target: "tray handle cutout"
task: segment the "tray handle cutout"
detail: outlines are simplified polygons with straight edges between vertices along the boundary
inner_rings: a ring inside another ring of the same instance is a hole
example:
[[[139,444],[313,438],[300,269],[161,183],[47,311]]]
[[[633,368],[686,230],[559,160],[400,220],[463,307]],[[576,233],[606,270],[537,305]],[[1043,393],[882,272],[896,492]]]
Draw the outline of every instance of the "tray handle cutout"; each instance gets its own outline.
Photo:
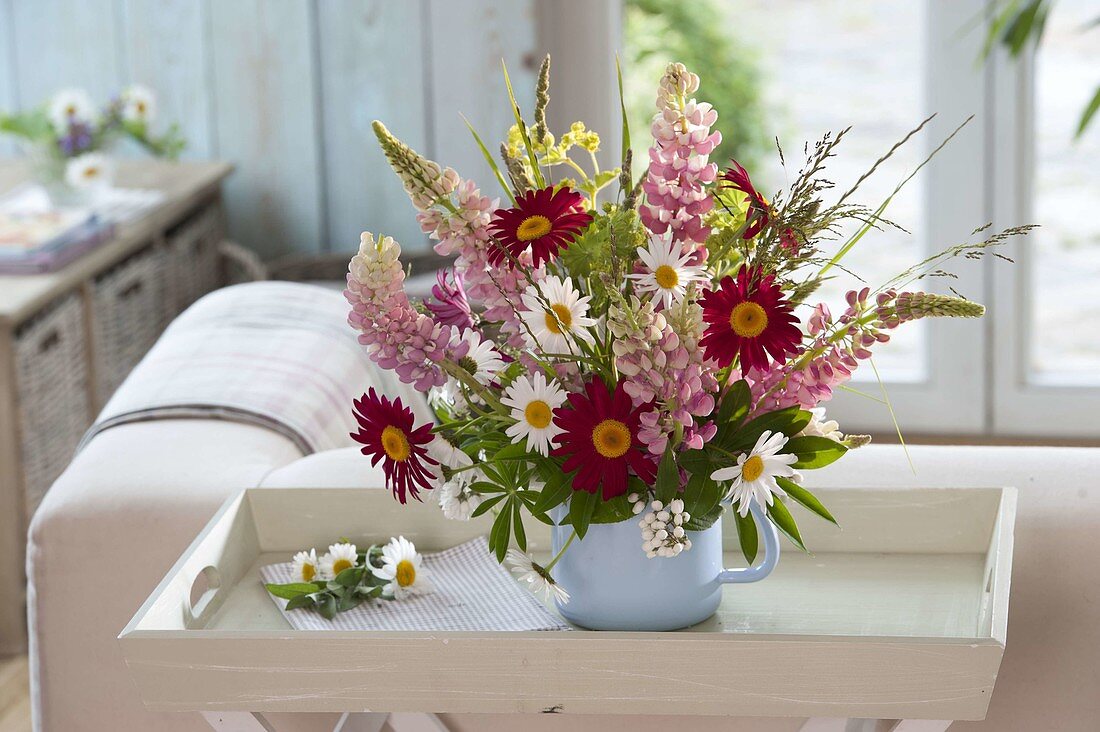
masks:
[[[192,583],[185,611],[186,627],[191,628],[204,625],[215,606],[213,602],[221,586],[221,576],[219,570],[212,565],[208,565],[199,572]]]

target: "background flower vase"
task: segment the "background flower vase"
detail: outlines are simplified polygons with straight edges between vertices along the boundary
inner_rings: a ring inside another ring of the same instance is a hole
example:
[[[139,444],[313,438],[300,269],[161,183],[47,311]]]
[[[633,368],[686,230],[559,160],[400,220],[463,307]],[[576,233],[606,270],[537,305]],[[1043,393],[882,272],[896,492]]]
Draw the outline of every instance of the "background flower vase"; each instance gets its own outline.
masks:
[[[720,603],[724,584],[755,582],[766,578],[777,565],[780,553],[778,532],[755,503],[750,509],[762,538],[762,555],[752,567],[726,570],[723,563],[722,522],[720,518],[708,529],[687,534],[692,543],[690,549],[672,557],[648,558],[642,548],[637,517],[616,523],[590,525],[584,539],[574,539],[553,569],[555,581],[569,593],[569,602],[557,602],[559,613],[572,623],[592,630],[665,631],[680,629],[702,622],[714,614]],[[573,529],[566,524],[552,528],[552,548],[555,554],[565,545]],[[553,516],[556,521],[563,521],[566,511],[559,507]]]

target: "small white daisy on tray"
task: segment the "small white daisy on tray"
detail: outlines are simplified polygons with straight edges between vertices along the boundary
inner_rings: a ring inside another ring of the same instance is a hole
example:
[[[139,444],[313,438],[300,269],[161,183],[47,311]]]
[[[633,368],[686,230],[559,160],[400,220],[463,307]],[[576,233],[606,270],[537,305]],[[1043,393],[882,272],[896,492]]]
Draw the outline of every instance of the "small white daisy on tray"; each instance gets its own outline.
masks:
[[[337,543],[330,546],[328,553],[321,557],[320,562],[321,578],[326,580],[333,579],[343,571],[356,566],[358,559],[357,549],[356,545],[348,543]]]
[[[574,287],[572,280],[563,280],[556,276],[549,276],[537,285],[529,285],[521,298],[525,310],[520,314],[531,333],[524,333],[530,343],[532,333],[535,342],[530,344],[548,353],[565,354],[572,352],[574,342],[578,339],[590,344],[595,341],[588,329],[597,321],[587,316],[590,297],[581,295]]]
[[[65,174],[65,180],[67,184],[75,188],[84,189],[101,189],[109,186],[113,175],[113,165],[107,157],[99,153],[87,153],[71,159],[66,165]]]
[[[515,549],[508,549],[505,560],[511,565],[513,573],[521,583],[525,583],[528,589],[534,594],[542,597],[546,600],[554,599],[561,604],[567,604],[570,598],[569,593],[558,584],[554,580],[548,571],[534,561],[532,557]]]
[[[667,308],[684,297],[688,285],[693,282],[707,282],[705,266],[688,264],[693,254],[682,254],[679,242],[665,242],[660,236],[650,238],[648,247],[639,247],[636,253],[647,271],[627,276],[637,282],[636,288],[639,293],[650,293],[654,303],[660,302]]]
[[[566,394],[553,379],[548,381],[542,372],[535,372],[534,377],[520,376],[505,389],[501,402],[506,406],[511,408],[511,416],[517,423],[507,428],[506,433],[517,444],[526,438],[527,450],[537,452],[544,456],[548,455],[549,445],[555,436],[562,432],[562,428],[553,423],[553,412],[565,402]]]
[[[132,85],[122,92],[121,96],[122,106],[122,116],[125,121],[149,124],[153,119],[156,111],[156,102],[154,93],[146,87],[139,85]]]
[[[371,567],[373,575],[388,582],[383,587],[383,594],[392,596],[395,600],[401,600],[411,595],[429,593],[433,587],[426,576],[426,571],[422,566],[422,558],[410,541],[401,536],[394,538],[382,548],[381,567]]]
[[[314,548],[307,551],[300,551],[295,554],[293,558],[293,571],[294,581],[299,582],[311,582],[320,575],[319,568],[319,562]]]
[[[774,502],[774,495],[786,497],[786,493],[775,481],[776,476],[785,477],[797,483],[801,482],[801,476],[790,466],[799,459],[793,454],[778,454],[788,440],[782,432],[763,431],[752,450],[738,457],[737,465],[719,469],[711,474],[712,479],[720,482],[733,481],[728,498],[738,506],[738,513],[744,518],[754,497],[762,508]]]
[[[71,123],[90,123],[95,120],[96,112],[95,107],[88,93],[81,89],[70,88],[58,91],[49,102],[48,115],[52,125],[56,131],[63,134],[67,132]]]

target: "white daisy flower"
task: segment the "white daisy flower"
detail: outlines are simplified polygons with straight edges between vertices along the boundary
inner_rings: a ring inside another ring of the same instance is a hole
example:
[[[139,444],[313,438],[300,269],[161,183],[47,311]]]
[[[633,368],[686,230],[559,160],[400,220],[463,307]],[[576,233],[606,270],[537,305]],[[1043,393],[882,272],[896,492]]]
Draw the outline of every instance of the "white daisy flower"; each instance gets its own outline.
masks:
[[[797,483],[802,478],[790,465],[797,461],[795,454],[777,454],[788,441],[782,432],[764,431],[750,452],[739,456],[737,465],[719,469],[711,474],[712,479],[720,482],[733,481],[728,497],[734,504],[738,504],[738,513],[743,517],[748,514],[751,501],[755,498],[761,507],[773,504],[773,495],[786,496],[775,480],[776,476],[786,477]]]
[[[319,564],[315,548],[308,551],[300,551],[293,556],[293,574],[295,582],[312,582],[315,578],[319,578]]]
[[[56,131],[63,134],[68,132],[70,124],[74,122],[92,123],[96,117],[96,109],[88,93],[81,89],[69,88],[60,90],[53,96],[48,105],[48,116],[52,125]]]
[[[590,297],[583,297],[574,289],[572,280],[549,276],[536,285],[529,285],[521,298],[525,311],[520,313],[530,332],[525,334],[529,344],[548,353],[566,354],[571,352],[572,342],[579,339],[591,344],[595,341],[588,329],[596,324],[595,320],[587,316]],[[533,333],[535,342],[530,342]]]
[[[459,342],[469,343],[469,351],[456,363],[481,384],[489,384],[504,367],[504,361],[492,340],[484,339],[475,329],[468,329],[459,337]],[[448,377],[447,382],[440,388],[437,398],[448,404],[453,406],[455,410],[462,411],[466,409],[466,399],[461,382],[453,377]],[[479,403],[481,400],[475,396],[474,400]]]
[[[839,442],[843,441],[844,436],[839,429],[839,423],[834,420],[826,420],[825,408],[821,407],[817,407],[809,410],[812,416],[810,421],[806,426],[799,434],[799,436],[814,436],[825,437],[833,440]]]
[[[473,513],[483,501],[482,497],[468,488],[471,484],[481,478],[480,472],[475,469],[457,474],[443,484],[439,492],[440,506],[445,517],[450,520],[469,521]]]
[[[92,190],[104,189],[110,185],[113,174],[113,164],[110,159],[99,153],[92,152],[78,156],[68,161],[65,171],[65,182],[74,188]]]
[[[515,444],[526,438],[526,446],[528,451],[535,451],[544,456],[548,455],[549,445],[553,438],[562,432],[561,428],[552,422],[553,411],[566,401],[566,394],[554,380],[548,382],[542,371],[537,371],[532,378],[521,375],[505,389],[501,402],[511,408],[511,416],[517,423],[507,428],[506,433]]]
[[[383,587],[383,593],[391,596],[398,601],[412,595],[430,592],[432,588],[422,564],[422,558],[410,541],[402,537],[393,538],[382,550],[382,567],[372,567],[373,575],[388,582]]]
[[[511,565],[513,573],[521,583],[526,583],[528,589],[535,595],[541,595],[544,600],[554,599],[562,604],[567,604],[570,598],[569,593],[558,584],[554,580],[547,570],[535,562],[531,556],[514,549],[508,549],[505,560]]]
[[[132,85],[123,91],[121,95],[122,107],[121,113],[124,120],[131,122],[151,123],[156,113],[156,101],[154,93],[146,87],[139,85]]]
[[[329,551],[320,558],[319,565],[321,578],[327,580],[333,579],[343,571],[356,566],[358,559],[357,549],[356,545],[348,543],[337,543],[329,546]]]
[[[692,254],[682,254],[680,244],[674,241],[666,243],[661,237],[651,237],[647,247],[638,247],[637,254],[647,271],[627,276],[637,281],[636,289],[640,293],[650,293],[654,303],[660,302],[667,308],[684,297],[688,285],[692,282],[707,281],[705,266],[688,264]]]

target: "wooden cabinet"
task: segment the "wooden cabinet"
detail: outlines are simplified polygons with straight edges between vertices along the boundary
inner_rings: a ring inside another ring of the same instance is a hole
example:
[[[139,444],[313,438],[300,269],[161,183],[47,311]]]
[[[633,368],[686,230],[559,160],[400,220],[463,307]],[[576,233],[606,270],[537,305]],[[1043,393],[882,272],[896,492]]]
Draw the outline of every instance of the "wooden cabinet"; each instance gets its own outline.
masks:
[[[46,491],[68,464],[79,441],[97,413],[170,322],[181,310],[220,284],[218,246],[225,235],[219,187],[232,168],[222,163],[166,163],[145,161],[120,164],[119,186],[163,190],[166,197],[139,219],[120,225],[113,239],[57,272],[28,276],[0,276],[0,583],[6,590],[0,600],[0,655],[25,649],[24,560],[27,526]],[[28,168],[20,163],[0,162],[0,193],[27,181]]]

